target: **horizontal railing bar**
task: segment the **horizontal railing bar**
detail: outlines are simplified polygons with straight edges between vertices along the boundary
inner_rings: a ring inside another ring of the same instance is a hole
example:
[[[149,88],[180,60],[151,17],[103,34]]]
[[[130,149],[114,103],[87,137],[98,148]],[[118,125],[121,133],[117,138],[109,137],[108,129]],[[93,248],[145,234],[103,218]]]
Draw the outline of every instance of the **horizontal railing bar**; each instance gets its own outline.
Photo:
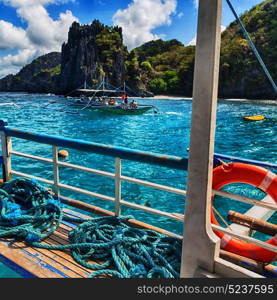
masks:
[[[86,203],[73,199],[67,197],[61,196],[60,198],[62,202],[72,207],[74,207],[82,210],[88,212],[101,216],[115,216],[114,212],[109,211],[90,204]],[[163,229],[158,227],[153,226],[137,220],[133,219],[129,219],[125,221],[126,223],[136,227],[138,228],[149,229],[154,230],[163,234],[166,235],[178,238],[178,239],[182,239],[182,237],[181,236],[169,231]],[[67,208],[63,210],[67,211]]]
[[[150,182],[130,177],[124,176],[120,176],[121,180],[133,183],[140,185],[151,187],[156,189],[165,191],[181,195],[186,195],[186,191],[184,190],[178,189],[171,187]],[[88,168],[81,166],[63,162],[58,162],[58,166],[66,167],[71,168],[78,170],[85,171],[91,173],[96,174],[110,178],[115,178],[115,174],[111,173],[112,172],[107,172],[95,169]]]
[[[130,177],[126,176],[121,176],[120,179],[129,182],[134,183],[140,185],[146,186],[160,190],[170,192],[176,194],[182,195],[186,196],[186,191],[184,190],[178,189],[171,187],[159,184]],[[111,178],[115,178],[115,174],[108,172],[95,169],[89,168],[82,166],[59,161],[57,164],[58,166],[70,168],[95,174],[106,177]],[[20,152],[12,151],[11,154],[22,157],[41,161],[53,164],[53,160]]]
[[[57,185],[61,188],[65,189],[79,193],[93,197],[101,199],[106,201],[113,202],[115,201],[115,198],[113,197],[108,196],[93,192],[79,188],[64,184],[60,183]]]
[[[11,169],[11,174],[14,175],[22,177],[24,177],[37,180],[45,183],[50,185],[54,185],[54,181],[52,181],[39,177],[38,177],[24,173],[12,170]]]
[[[213,224],[211,224],[213,230],[221,232],[227,234],[231,236],[242,240],[249,243],[254,244],[261,247],[266,249],[277,253],[277,246],[272,245],[261,241],[254,238],[238,234],[234,232],[220,226]]]
[[[11,151],[11,155],[12,153],[13,155],[22,157],[36,160],[41,161],[48,163],[49,163],[53,164],[53,160],[51,159],[44,158],[39,156],[35,156],[33,155],[20,152],[15,151]]]
[[[95,169],[93,169],[81,166],[63,162],[58,162],[57,165],[59,166],[66,167],[74,169],[92,173],[100,175],[111,178],[114,178],[115,175],[112,173],[99,170]],[[24,153],[15,151],[12,151],[11,154],[22,157],[32,159],[49,163],[53,164],[53,160],[51,159],[49,159]]]
[[[169,213],[155,209],[141,205],[133,203],[126,201],[122,200],[121,199],[120,204],[128,207],[145,211],[149,213],[150,213],[161,216],[169,218],[175,220],[183,222],[182,221],[184,220],[182,220],[177,216],[171,213]]]
[[[122,200],[121,199],[120,204],[128,207],[137,209],[165,217],[182,222],[183,220],[179,217],[171,213],[164,212],[156,209],[151,208],[141,205],[132,203],[127,201]],[[57,185],[61,188],[65,189],[97,198],[107,201],[111,202],[115,202],[115,198],[113,197],[108,196],[89,191],[79,188],[64,184],[60,183]],[[53,186],[55,182],[48,180],[38,177],[24,173],[15,171],[12,171],[12,174],[41,181]]]
[[[171,187],[154,183],[134,178],[125,176],[120,176],[121,180],[141,185],[151,187],[156,189],[165,191],[181,195],[186,195],[186,191],[184,190],[178,189]],[[63,162],[58,162],[58,165],[64,167],[72,168],[78,170],[85,171],[91,173],[96,174],[110,178],[115,178],[115,174],[111,173],[112,172],[107,172],[95,169],[88,168],[81,166]]]
[[[270,209],[274,211],[277,211],[277,205],[271,204],[267,202],[263,201],[255,200],[251,198],[246,197],[237,195],[230,193],[222,191],[217,190],[213,190],[213,194],[220,196],[227,197],[225,198],[230,198],[236,201],[242,202],[265,208]]]
[[[132,203],[127,201],[122,200],[121,199],[120,204],[128,207],[137,209],[148,212],[154,214],[170,218],[174,220],[181,221],[178,217],[173,214],[165,212],[151,208],[141,205]],[[115,202],[115,198],[113,197],[107,196],[100,194],[92,192],[82,189],[63,184],[59,184],[59,187],[62,188],[83,194],[94,197],[111,202]]]
[[[183,195],[185,196],[186,195],[186,191],[184,190],[178,189],[171,187],[154,183],[130,177],[124,176],[120,176],[121,180],[122,180],[140,185],[146,186],[160,190],[166,191],[169,192],[176,194]]]
[[[91,173],[99,175],[110,178],[114,178],[116,176],[112,173],[95,169],[85,167],[78,165],[62,162],[59,161],[57,164],[58,166],[70,168],[74,169]]]
[[[60,137],[37,133],[33,133],[26,131],[11,128],[7,127],[0,127],[0,131],[5,131],[6,136],[10,136],[35,142],[74,149],[113,157],[117,157],[123,159],[139,162],[157,165],[164,167],[172,168],[182,170],[187,170],[188,162],[187,158],[161,154],[136,150],[123,147],[118,147],[96,143],[93,143],[81,140],[76,140],[68,138],[64,138]]]
[[[255,239],[250,237],[240,235],[230,231],[229,230],[213,224],[211,224],[212,228],[217,231],[222,232],[245,241],[262,247],[268,250],[272,251],[277,252],[277,247]],[[171,219],[183,222],[183,219],[171,213],[169,213],[158,210],[137,204],[128,202],[121,199],[120,204],[132,208],[142,210],[154,214],[170,218]],[[114,198],[85,190],[67,185],[63,184],[59,184],[59,187],[84,194],[90,196],[99,198],[110,202],[114,202],[115,200]],[[50,185],[54,185],[53,181],[48,180],[38,177],[24,173],[15,171],[12,171],[12,174],[15,175],[29,178],[38,180],[46,183]]]
[[[238,162],[242,163],[251,164],[263,167],[277,169],[277,164],[275,163],[271,163],[263,162],[255,160],[246,159],[232,156],[215,153],[214,152],[214,157],[217,158],[224,160],[226,160],[234,162]]]
[[[146,186],[160,190],[161,190],[181,195],[186,195],[186,191],[184,190],[178,189],[171,187],[154,183],[126,176],[121,176],[120,179],[129,182],[134,183],[140,185]],[[82,166],[59,161],[57,164],[58,166],[70,168],[95,174],[106,177],[111,178],[115,178],[115,175],[113,173],[99,170],[85,167]],[[53,164],[52,160],[41,157],[28,154],[14,151],[12,151],[11,154],[18,156],[37,160]]]

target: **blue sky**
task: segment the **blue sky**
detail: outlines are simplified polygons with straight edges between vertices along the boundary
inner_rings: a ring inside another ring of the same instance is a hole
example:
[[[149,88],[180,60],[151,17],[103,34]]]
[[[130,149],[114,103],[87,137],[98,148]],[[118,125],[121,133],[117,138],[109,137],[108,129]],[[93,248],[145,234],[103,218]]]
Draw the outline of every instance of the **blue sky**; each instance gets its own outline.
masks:
[[[9,73],[15,73],[24,65],[29,62],[35,57],[51,51],[59,51],[62,42],[66,40],[68,29],[71,23],[76,20],[83,24],[87,24],[96,18],[108,25],[118,25],[123,27],[124,41],[130,49],[152,39],[162,38],[167,40],[175,38],[187,45],[195,38],[197,18],[197,0],[0,0],[0,78]],[[261,0],[231,0],[239,15],[262,1]],[[223,12],[222,25],[226,26],[235,19],[225,1],[223,0]]]

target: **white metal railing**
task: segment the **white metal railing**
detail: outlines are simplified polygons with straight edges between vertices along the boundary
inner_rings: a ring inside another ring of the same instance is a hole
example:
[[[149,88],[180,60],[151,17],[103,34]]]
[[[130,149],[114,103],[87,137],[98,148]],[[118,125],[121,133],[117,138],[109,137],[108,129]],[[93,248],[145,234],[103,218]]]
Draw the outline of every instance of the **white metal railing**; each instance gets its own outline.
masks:
[[[10,174],[37,180],[53,186],[55,190],[55,195],[59,197],[61,189],[64,189],[100,199],[106,201],[114,203],[114,209],[115,215],[119,216],[121,213],[121,205],[164,217],[177,221],[184,222],[184,215],[176,213],[171,213],[126,201],[121,198],[121,183],[124,181],[164,191],[171,193],[185,196],[187,191],[159,184],[122,175],[121,170],[121,165],[122,159],[118,157],[115,158],[115,172],[113,173],[91,168],[84,167],[79,165],[59,161],[58,156],[58,148],[54,144],[52,147],[52,159],[37,156],[12,150],[11,140],[7,142],[8,147],[7,156],[10,157],[11,155],[39,161],[53,165],[54,180],[49,180],[21,172],[16,171],[11,168],[11,162],[7,163],[10,168]],[[114,197],[105,195],[69,185],[60,183],[59,174],[59,167],[64,167],[86,172],[113,179],[115,184]],[[241,202],[277,211],[277,205],[260,201],[250,198],[218,190],[213,190],[213,195],[217,195],[232,199]],[[277,253],[277,247],[251,237],[246,236],[239,234],[217,225],[211,224],[212,229],[219,232],[222,232],[231,236],[256,245]]]
[[[115,173],[108,172],[96,169],[84,167],[82,166],[59,161],[58,158],[58,151],[57,146],[52,146],[52,159],[45,158],[21,152],[14,151],[10,151],[11,155],[22,157],[39,161],[53,165],[54,180],[53,181],[25,173],[16,171],[12,169],[10,171],[12,175],[24,177],[37,180],[45,183],[54,186],[55,190],[55,194],[58,198],[60,195],[60,189],[64,189],[100,199],[109,202],[113,202],[115,206],[114,209],[115,215],[119,216],[121,212],[121,206],[124,206],[144,211],[153,214],[180,221],[180,218],[174,213],[165,212],[160,210],[137,204],[128,201],[124,201],[121,197],[121,182],[124,181],[164,191],[171,193],[185,196],[187,191],[159,184],[122,175],[121,172],[121,158],[115,158]],[[112,197],[80,188],[65,184],[59,183],[59,167],[64,167],[82,171],[114,179],[115,187],[115,195]]]

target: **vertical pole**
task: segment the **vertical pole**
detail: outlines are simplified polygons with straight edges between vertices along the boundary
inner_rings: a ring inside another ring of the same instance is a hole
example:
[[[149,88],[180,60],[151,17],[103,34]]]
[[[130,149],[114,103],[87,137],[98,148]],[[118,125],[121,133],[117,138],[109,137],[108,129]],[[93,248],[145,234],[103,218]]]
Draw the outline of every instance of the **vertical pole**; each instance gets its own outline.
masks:
[[[121,203],[120,205],[121,197],[121,160],[120,158],[116,158],[115,161],[115,215],[118,216],[120,215],[121,209]]]
[[[12,176],[11,173],[11,158],[12,144],[11,137],[7,136],[6,136],[5,132],[1,132],[2,153],[3,159],[3,181],[5,182],[10,180]]]
[[[212,190],[211,192],[215,129],[217,100],[220,47],[221,29],[221,20],[222,0],[200,0],[199,5],[198,20],[197,41],[194,76],[191,130],[189,159],[188,176],[187,195],[185,211],[184,233],[181,268],[181,277],[198,277],[197,270],[201,268],[209,272],[214,272],[214,260],[219,256],[219,240],[212,231],[210,223]]]
[[[55,196],[58,197],[60,196],[59,179],[59,174],[58,157],[58,150],[57,146],[52,146],[53,160],[53,164],[54,182],[55,192]]]

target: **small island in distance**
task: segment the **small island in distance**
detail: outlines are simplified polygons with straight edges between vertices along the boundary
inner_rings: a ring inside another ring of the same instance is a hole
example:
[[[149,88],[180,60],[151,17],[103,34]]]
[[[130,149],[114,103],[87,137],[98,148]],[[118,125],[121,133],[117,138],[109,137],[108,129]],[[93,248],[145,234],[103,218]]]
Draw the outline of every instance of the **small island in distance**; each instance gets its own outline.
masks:
[[[129,51],[123,42],[122,31],[120,27],[109,27],[96,20],[89,25],[81,25],[76,22],[72,24],[68,34],[68,41],[61,46],[61,53],[53,52],[39,57],[25,67],[16,75],[9,75],[0,80],[0,92],[17,92],[67,94],[83,85],[85,81],[90,85],[95,85],[104,77],[111,84],[117,87],[121,86],[124,82],[134,90],[138,96],[169,95],[191,97],[193,78],[195,46],[185,46],[176,39],[167,41],[157,40],[148,42],[139,47]],[[276,95],[256,59],[254,54],[243,36],[237,23],[233,21],[222,34],[219,88],[219,98],[275,99]],[[266,0],[242,15],[241,19],[259,51],[273,78],[277,76],[276,53],[276,42],[277,30],[275,25],[277,12],[277,0]]]

